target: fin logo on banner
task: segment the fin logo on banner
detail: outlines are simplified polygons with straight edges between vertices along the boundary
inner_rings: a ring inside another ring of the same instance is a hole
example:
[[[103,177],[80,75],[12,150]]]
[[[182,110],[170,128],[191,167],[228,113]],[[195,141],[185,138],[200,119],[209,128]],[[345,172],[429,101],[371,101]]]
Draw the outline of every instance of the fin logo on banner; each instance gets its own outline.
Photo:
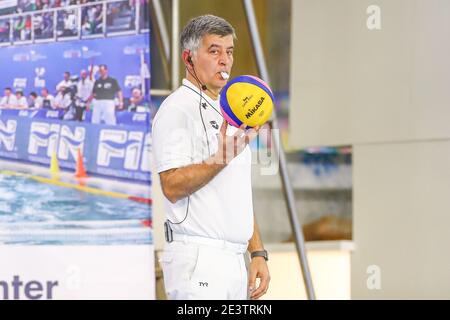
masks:
[[[97,158],[97,165],[100,166],[106,167],[110,166],[112,161],[117,161],[119,160],[123,162],[123,168],[127,170],[138,170],[141,161],[141,157],[143,158],[141,171],[149,171],[146,154],[150,144],[148,135],[144,136],[143,132],[107,129],[105,129],[100,132],[99,144]],[[144,155],[142,154],[145,149]]]
[[[17,121],[15,120],[8,120],[4,122],[4,121],[0,120],[0,150],[5,149],[6,151],[13,152],[15,147],[15,142],[17,125]]]
[[[30,135],[28,149],[28,153],[31,155],[45,156],[50,158],[54,152],[57,152],[58,158],[62,160],[69,160],[70,157],[74,162],[77,157],[77,153],[78,149],[83,149],[86,132],[85,134],[86,129],[83,127],[76,127],[72,130],[69,126],[52,123],[34,122],[31,125]]]

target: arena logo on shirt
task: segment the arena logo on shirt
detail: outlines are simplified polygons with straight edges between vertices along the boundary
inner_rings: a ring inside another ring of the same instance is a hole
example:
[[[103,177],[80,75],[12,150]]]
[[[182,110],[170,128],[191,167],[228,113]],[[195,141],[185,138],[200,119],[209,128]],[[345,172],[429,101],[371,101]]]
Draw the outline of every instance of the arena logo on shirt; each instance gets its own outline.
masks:
[[[144,132],[140,131],[132,131],[108,129],[105,129],[100,131],[100,136],[97,157],[97,165],[103,167],[122,167],[127,170],[131,170],[135,171],[139,170],[139,166],[143,155],[143,150],[149,150],[151,142],[148,133],[144,138]],[[143,156],[146,158],[143,162],[148,162],[147,156]],[[148,164],[142,164],[147,169]],[[150,171],[148,170],[144,170],[141,168],[142,171]],[[144,152],[145,155],[148,152]]]
[[[16,131],[17,129],[17,121],[15,120],[0,120],[0,152],[5,151],[10,152],[14,152],[15,150]]]
[[[49,158],[56,152],[59,159],[64,160],[70,160],[75,161],[77,156],[78,149],[83,150],[84,142],[86,135],[86,129],[83,127],[74,127],[73,130],[68,126],[55,123],[37,122],[32,122],[30,130],[30,134],[28,148],[28,154],[30,155],[44,157],[44,161]]]

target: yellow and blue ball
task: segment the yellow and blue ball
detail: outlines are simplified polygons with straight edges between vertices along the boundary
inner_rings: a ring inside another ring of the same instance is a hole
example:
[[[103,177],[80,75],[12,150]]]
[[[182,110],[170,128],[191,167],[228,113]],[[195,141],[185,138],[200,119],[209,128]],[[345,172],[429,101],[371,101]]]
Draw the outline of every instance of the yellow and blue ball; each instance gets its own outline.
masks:
[[[220,103],[222,115],[226,119],[228,123],[238,128],[243,124],[249,127],[261,126],[267,122],[272,114],[274,103],[274,97],[271,89],[264,81],[256,77],[247,75],[243,75],[230,80],[222,90],[220,97]]]

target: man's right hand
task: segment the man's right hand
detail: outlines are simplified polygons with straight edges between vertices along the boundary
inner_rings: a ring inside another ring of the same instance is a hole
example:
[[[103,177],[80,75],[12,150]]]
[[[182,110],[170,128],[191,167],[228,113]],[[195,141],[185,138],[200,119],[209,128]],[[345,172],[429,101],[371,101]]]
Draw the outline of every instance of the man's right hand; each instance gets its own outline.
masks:
[[[244,150],[244,149],[253,139],[257,137],[260,128],[258,127],[245,131],[245,125],[241,126],[233,136],[226,136],[228,124],[224,119],[218,139],[218,150],[216,154],[212,156],[203,163],[197,164],[192,164],[182,168],[172,169],[160,173],[161,183],[164,194],[169,201],[173,203],[188,196],[201,188],[211,181],[228,163]]]
[[[227,136],[226,132],[228,127],[228,123],[225,119],[220,129],[220,133],[218,137],[218,150],[214,158],[217,164],[227,164],[243,151],[247,145],[257,137],[260,127],[258,126],[255,127],[246,131],[246,125],[244,124],[231,136]]]

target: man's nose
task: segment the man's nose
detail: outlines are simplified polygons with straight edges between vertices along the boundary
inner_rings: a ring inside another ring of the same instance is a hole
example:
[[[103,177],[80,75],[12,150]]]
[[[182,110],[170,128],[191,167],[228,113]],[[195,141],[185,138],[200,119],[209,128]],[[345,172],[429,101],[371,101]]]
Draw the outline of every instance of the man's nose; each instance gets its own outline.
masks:
[[[220,56],[219,63],[221,66],[225,66],[229,65],[231,60],[227,53],[225,53]]]

